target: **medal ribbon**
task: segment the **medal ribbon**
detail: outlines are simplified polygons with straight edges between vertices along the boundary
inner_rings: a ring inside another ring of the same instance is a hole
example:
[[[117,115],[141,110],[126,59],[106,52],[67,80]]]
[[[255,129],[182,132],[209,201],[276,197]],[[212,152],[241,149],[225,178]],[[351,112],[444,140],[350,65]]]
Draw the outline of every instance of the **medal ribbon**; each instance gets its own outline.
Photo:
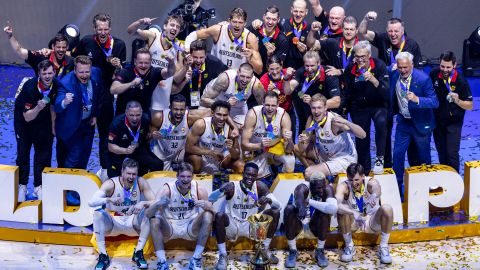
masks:
[[[248,83],[244,90],[240,91],[238,90],[238,86],[237,79],[238,81],[238,77],[237,75],[235,82],[235,92],[236,90],[235,96],[239,101],[243,101],[247,95],[248,94],[248,90],[250,86],[251,81]]]
[[[364,184],[362,184],[360,192],[354,192],[354,197],[358,208],[361,213],[365,212],[364,211],[364,202],[363,198],[364,190]],[[352,190],[353,192],[353,187]]]
[[[131,202],[131,198],[130,197],[132,193],[136,186],[138,177],[134,180],[134,181],[133,185],[127,190],[124,186],[123,192],[124,190],[124,201],[131,203],[129,202]]]
[[[220,132],[221,133],[217,133],[214,127],[213,123],[211,123],[211,127],[213,134],[214,132],[215,138],[216,138],[221,142],[225,141],[226,138],[224,134],[224,129],[222,128]]]
[[[262,109],[262,116],[264,121],[265,129],[268,138],[273,139],[276,137],[273,132],[273,127],[272,123],[275,121],[276,117],[276,111],[271,120],[272,121],[268,121],[265,112],[264,114],[264,109]]]
[[[321,67],[319,66],[316,73],[315,74],[313,78],[309,79],[308,75],[305,79],[304,84],[303,82],[302,87],[301,91],[305,94],[308,89],[319,76],[321,69]]]
[[[243,31],[239,39],[235,38],[231,30],[231,26],[229,24],[228,29],[228,35],[231,40],[238,46],[243,46],[245,35],[245,31]]]
[[[182,198],[182,203],[185,203],[189,205],[189,208],[191,203],[192,205],[193,208],[193,202],[194,204],[193,198],[191,194],[191,190],[189,190],[185,196],[181,193],[177,185],[177,184],[175,185],[178,191]]]
[[[445,85],[449,93],[451,93],[452,92],[451,87],[451,83],[453,78],[456,74],[455,75],[456,71],[455,68],[452,72],[452,73],[448,78],[447,80],[443,79]]]
[[[113,37],[110,34],[105,44],[103,46],[100,42],[98,35],[95,35],[94,38],[99,47],[101,48],[106,57],[110,57],[112,53],[113,49],[114,41]]]
[[[394,53],[393,55],[393,49],[391,45],[390,47],[390,53],[391,65],[395,64],[397,63],[395,57]],[[406,40],[404,35],[403,37],[402,35],[402,41],[398,51],[397,54],[400,52],[402,52],[405,45]]]
[[[353,49],[351,47],[347,54],[347,48],[345,43],[345,39],[342,37],[340,41],[340,48],[342,48],[342,60],[343,68],[347,68],[346,67],[350,62],[353,57],[352,53]],[[354,45],[358,43],[358,37],[356,37],[355,40]]]
[[[405,83],[401,78],[400,81],[400,85],[402,92],[402,97],[405,97],[407,92],[409,91],[411,81],[411,77],[410,75],[407,79],[407,80]]]
[[[306,28],[307,24],[305,20],[297,26],[292,17],[290,20],[290,22],[293,27],[292,32],[293,30],[294,35],[298,38],[300,38],[301,35],[303,30]]]
[[[281,71],[281,75],[280,79],[275,81],[271,76],[269,73],[268,75],[270,82],[268,82],[272,84],[278,89],[280,89],[281,86],[283,81],[284,81],[284,75],[283,71]]]
[[[60,65],[57,64],[56,59],[54,52],[53,52],[50,54],[49,61],[54,64],[53,65],[56,72],[56,76],[59,77],[63,77],[60,75],[63,75],[64,71],[64,67],[67,66],[67,63],[65,58]]]
[[[316,130],[319,126],[323,126],[326,123],[327,119],[327,112],[326,112],[324,117],[320,122],[312,121],[312,122],[308,128],[305,130],[308,132],[312,132]]]
[[[255,202],[257,202],[258,201],[258,197],[256,193],[254,192],[253,191],[253,186],[252,189],[248,189],[243,183],[244,182],[240,182],[241,187],[245,192],[246,190],[247,196],[251,197],[254,201]]]
[[[40,93],[42,94],[44,98],[48,96],[52,88],[53,83],[52,82],[48,88],[46,88],[40,80],[40,78],[39,77],[37,84],[37,88],[38,88]]]
[[[141,124],[141,122],[140,121],[136,132],[135,134],[134,134],[129,124],[127,117],[125,117],[125,124],[127,127],[131,135],[134,139],[133,143],[138,143],[139,139]]]
[[[200,91],[202,82],[202,74],[205,69],[205,63],[203,63],[200,69],[198,69],[194,68],[193,70],[192,77],[189,81],[189,86],[190,92],[193,92],[193,76],[198,75],[197,90],[198,91]]]
[[[186,50],[179,45],[180,43],[176,37],[172,42],[170,39],[168,39],[166,35],[162,32],[162,36],[167,43],[168,44],[174,47],[175,50],[183,52],[184,51]]]
[[[270,40],[274,37],[277,32],[277,28],[275,28],[271,35],[267,35],[265,28],[262,26],[259,31],[259,33],[263,36],[262,43],[264,43],[264,44],[268,42],[270,42]]]
[[[141,86],[145,85],[144,84],[144,81],[142,77],[136,68],[135,66],[133,70],[136,78],[140,78],[142,80],[141,82]],[[148,72],[143,76],[146,76],[150,70],[148,70]]]

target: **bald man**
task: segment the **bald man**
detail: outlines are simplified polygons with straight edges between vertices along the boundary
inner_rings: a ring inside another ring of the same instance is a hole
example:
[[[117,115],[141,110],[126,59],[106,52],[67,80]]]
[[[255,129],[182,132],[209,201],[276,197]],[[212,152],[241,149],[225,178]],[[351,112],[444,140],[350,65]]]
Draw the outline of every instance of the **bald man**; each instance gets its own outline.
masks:
[[[333,38],[341,38],[343,34],[343,29],[342,25],[345,17],[345,11],[343,7],[337,6],[332,7],[328,13],[324,9],[321,4],[319,0],[309,0],[312,7],[312,10],[316,20],[320,22],[322,25],[320,32],[320,39]]]

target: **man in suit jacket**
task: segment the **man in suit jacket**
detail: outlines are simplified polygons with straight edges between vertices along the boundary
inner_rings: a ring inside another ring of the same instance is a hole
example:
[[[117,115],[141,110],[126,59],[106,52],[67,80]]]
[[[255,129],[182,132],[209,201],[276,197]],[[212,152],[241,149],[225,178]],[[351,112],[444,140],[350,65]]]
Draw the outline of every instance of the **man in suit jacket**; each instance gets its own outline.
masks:
[[[67,74],[61,81],[61,86],[58,91],[58,95],[55,102],[55,111],[57,115],[55,123],[56,132],[58,143],[57,150],[58,167],[86,169],[92,146],[93,139],[95,131],[96,120],[100,112],[101,96],[103,84],[100,70],[96,68],[92,68],[92,62],[88,56],[79,56],[75,58],[75,65],[74,72]]]
[[[404,171],[405,155],[410,142],[413,142],[418,150],[418,159],[421,164],[431,164],[430,147],[430,137],[435,125],[433,110],[439,106],[439,103],[429,77],[421,71],[413,68],[413,55],[408,52],[399,52],[396,57],[397,63],[397,70],[392,72],[390,76],[391,103],[393,107],[393,115],[397,114],[397,122],[393,154],[393,168],[395,172],[402,197],[403,198],[402,188]]]

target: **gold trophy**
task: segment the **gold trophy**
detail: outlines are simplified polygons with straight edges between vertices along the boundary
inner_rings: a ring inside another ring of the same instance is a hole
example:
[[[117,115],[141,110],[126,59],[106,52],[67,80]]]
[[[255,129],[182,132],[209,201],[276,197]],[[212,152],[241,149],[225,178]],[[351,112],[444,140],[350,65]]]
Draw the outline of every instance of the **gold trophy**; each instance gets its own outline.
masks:
[[[265,248],[263,244],[263,240],[267,239],[267,233],[270,223],[274,220],[271,216],[263,214],[255,214],[248,217],[247,219],[250,224],[250,238],[255,241],[255,253],[254,257],[250,261],[249,270],[270,270],[270,262],[269,257]]]

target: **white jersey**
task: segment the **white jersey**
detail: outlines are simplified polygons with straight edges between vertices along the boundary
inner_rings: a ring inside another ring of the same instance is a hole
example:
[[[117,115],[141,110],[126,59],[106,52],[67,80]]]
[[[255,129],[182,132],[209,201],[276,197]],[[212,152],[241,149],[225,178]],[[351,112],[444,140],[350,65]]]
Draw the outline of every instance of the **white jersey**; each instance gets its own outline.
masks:
[[[327,161],[336,158],[346,156],[353,157],[356,161],[357,157],[357,154],[355,146],[351,137],[348,132],[343,132],[338,135],[334,135],[332,128],[332,120],[335,114],[331,112],[327,112],[327,118],[326,122],[323,127],[320,126],[315,129],[315,140],[316,148],[318,151],[319,156],[323,161]]]
[[[225,139],[227,139],[229,134],[229,127],[226,123],[221,133],[216,134],[212,127],[212,117],[207,117],[202,119],[205,121],[205,130],[200,138],[198,143],[201,148],[206,148],[213,151],[217,151],[223,153],[225,158],[229,152],[225,144]],[[219,161],[215,159],[209,155],[202,155],[202,173],[208,173],[212,174],[220,169]]]
[[[348,187],[349,193],[349,195],[347,199],[347,205],[349,205],[351,209],[363,215],[366,214],[372,215],[379,207],[379,198],[375,198],[375,207],[374,205],[373,209],[371,205],[366,203],[369,195],[370,195],[367,188],[368,184],[369,178],[365,178],[364,188],[363,201],[363,211],[360,211],[359,205],[358,205],[355,197],[354,194],[353,188],[349,180],[345,181]]]
[[[175,63],[177,62],[177,55],[178,51],[172,46],[168,49],[164,48],[161,42],[161,33],[157,29],[153,28],[149,30],[155,33],[155,38],[153,42],[149,46],[149,50],[152,55],[151,63],[153,67],[168,68],[168,62],[166,58],[166,54],[173,54]],[[158,111],[168,109],[170,104],[170,95],[173,82],[173,76],[159,82],[152,95],[151,108]]]
[[[227,101],[231,97],[235,96],[239,101],[233,106],[231,106],[230,115],[233,119],[234,117],[241,115],[245,116],[248,110],[247,103],[248,98],[252,95],[252,90],[254,86],[257,82],[257,79],[254,75],[251,80],[243,91],[237,91],[236,86],[236,80],[238,71],[234,69],[231,69],[224,72],[228,75],[229,83],[228,88],[217,97],[218,100],[222,100]]]
[[[189,131],[188,122],[188,110],[186,111],[184,116],[181,122],[177,126],[173,125],[170,119],[170,110],[168,109],[163,111],[163,120],[162,125],[159,131],[162,135],[162,138],[157,140],[156,141],[153,151],[156,156],[160,159],[164,161],[176,161],[179,153],[185,148],[186,140],[187,135]]]
[[[272,119],[271,118],[271,123],[269,123],[263,113],[263,105],[254,106],[253,110],[256,116],[256,122],[251,139],[249,140],[253,143],[260,143],[263,137],[268,137],[272,139],[276,139],[282,136],[282,132],[281,125],[283,117],[285,110],[282,108],[278,107],[276,113]],[[271,131],[266,129],[271,125]]]
[[[191,188],[189,193],[183,196],[179,191],[176,185],[176,180],[169,182],[166,184],[170,190],[170,201],[165,211],[165,217],[168,219],[178,220],[191,219],[195,218],[199,213],[199,208],[192,205],[193,202],[198,200],[198,183],[194,180],[191,181]]]
[[[240,181],[231,181],[234,185],[234,194],[231,200],[227,200],[227,205],[225,211],[228,216],[238,221],[245,222],[249,216],[258,213],[258,207],[254,198],[252,198],[252,195],[245,194],[242,190],[240,185]],[[256,199],[258,200],[257,184],[255,180],[251,192],[257,197]]]
[[[114,212],[114,215],[121,216],[125,216],[130,207],[138,203],[140,200],[141,193],[138,184],[138,178],[134,181],[133,188],[127,191],[123,186],[120,180],[120,176],[118,177],[111,178],[114,184],[114,190],[111,197],[115,201],[106,203],[106,210]],[[115,202],[119,198],[120,203]]]
[[[239,68],[241,64],[248,62],[246,57],[241,54],[241,52],[237,51],[238,44],[236,44],[230,37],[228,33],[228,25],[222,25],[221,28],[218,41],[212,46],[211,54],[215,56],[223,62],[227,67],[235,69]],[[243,39],[243,43],[240,47],[246,47],[246,45],[250,32],[248,29],[244,28],[242,35]]]

